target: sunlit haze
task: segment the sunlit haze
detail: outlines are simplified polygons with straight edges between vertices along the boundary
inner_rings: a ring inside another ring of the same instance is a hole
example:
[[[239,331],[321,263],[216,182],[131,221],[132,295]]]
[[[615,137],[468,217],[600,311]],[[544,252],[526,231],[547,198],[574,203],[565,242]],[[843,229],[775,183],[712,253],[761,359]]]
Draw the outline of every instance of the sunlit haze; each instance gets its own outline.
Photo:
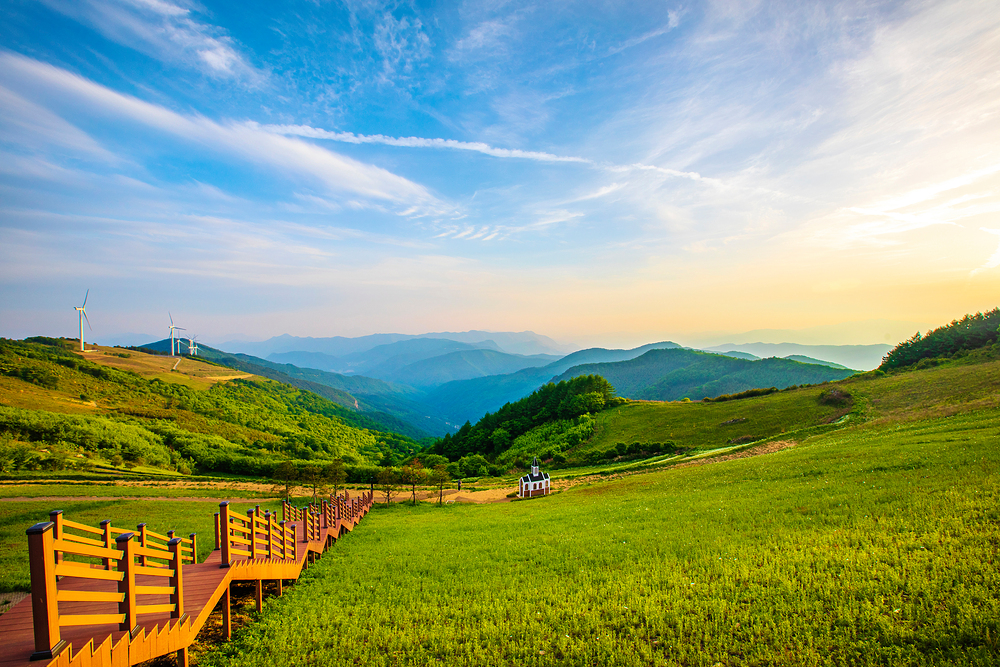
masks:
[[[380,332],[535,331],[567,345],[630,346],[668,338],[687,345],[731,342],[888,343],[1000,303],[1000,18],[995,1],[895,2],[502,3],[232,2],[173,0],[14,0],[0,14],[0,336],[75,335],[84,293],[96,343],[128,332],[167,336],[168,315],[210,344],[236,336],[354,336]]]

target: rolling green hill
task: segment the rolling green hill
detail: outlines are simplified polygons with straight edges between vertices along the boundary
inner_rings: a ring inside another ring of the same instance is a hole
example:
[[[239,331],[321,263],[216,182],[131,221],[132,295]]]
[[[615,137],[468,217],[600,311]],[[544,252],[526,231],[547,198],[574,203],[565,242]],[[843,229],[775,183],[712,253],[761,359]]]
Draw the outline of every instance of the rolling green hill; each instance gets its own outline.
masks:
[[[836,369],[825,365],[805,364],[790,360],[774,358],[749,360],[685,349],[651,350],[632,360],[610,363],[586,364],[572,367],[556,379],[563,380],[582,375],[600,375],[608,380],[622,397],[649,400],[678,400],[685,397],[695,400],[770,386],[781,388],[802,384],[812,384],[845,378],[855,373],[847,369]]]
[[[267,475],[280,460],[322,461],[340,458],[356,466],[380,461],[388,452],[401,457],[419,450],[419,446],[406,436],[357,426],[360,416],[325,398],[299,388],[191,359],[148,355],[111,348],[74,352],[65,340],[33,339],[25,341],[0,340],[0,432],[6,460],[17,455],[18,466],[90,468],[115,462],[162,471],[189,472],[193,470]]]
[[[428,413],[427,409],[414,400],[419,394],[418,389],[362,376],[350,376],[275,362],[243,354],[232,354],[201,344],[198,358],[248,373],[265,377],[315,393],[346,408],[341,417],[357,426],[392,433],[398,433],[417,440],[452,431],[448,423]],[[169,340],[162,340],[131,349],[164,353],[169,352]]]

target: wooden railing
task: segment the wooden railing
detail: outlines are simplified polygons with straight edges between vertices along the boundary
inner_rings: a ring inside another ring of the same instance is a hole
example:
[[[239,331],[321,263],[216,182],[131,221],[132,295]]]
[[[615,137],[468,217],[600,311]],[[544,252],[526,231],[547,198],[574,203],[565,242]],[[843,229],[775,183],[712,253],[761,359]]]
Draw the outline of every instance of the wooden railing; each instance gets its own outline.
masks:
[[[171,618],[180,618],[183,613],[183,584],[182,579],[183,539],[171,538],[163,548],[144,546],[134,541],[135,533],[118,530],[112,547],[105,546],[105,542],[68,532],[72,530],[106,538],[113,532],[108,521],[102,522],[102,529],[97,529],[65,519],[60,511],[51,513],[57,521],[38,523],[27,530],[28,539],[35,651],[31,659],[50,658],[63,648],[60,627],[117,623],[120,630],[134,630],[141,614],[170,613]],[[104,613],[60,614],[59,602],[106,603],[109,608]],[[116,582],[117,586],[68,587],[64,579]],[[151,575],[168,579],[165,585],[136,585],[136,575]],[[139,596],[169,595],[169,604],[138,604]],[[150,563],[147,559],[163,562]]]
[[[32,660],[56,657],[66,646],[60,629],[71,626],[115,625],[135,642],[142,615],[156,614],[179,620],[172,628],[188,631],[191,624],[184,605],[184,567],[197,565],[197,535],[192,533],[188,538],[176,537],[173,530],[161,535],[141,524],[133,531],[113,526],[110,520],[102,521],[98,528],[67,520],[61,511],[50,512],[50,521],[36,524],[27,530],[31,584],[31,607],[34,637]],[[230,510],[229,502],[223,502],[215,516],[216,548],[220,553],[220,568],[228,568],[239,560],[257,569],[218,577],[228,605],[228,585],[231,580],[256,579],[258,604],[260,609],[261,581],[269,574],[276,578],[280,592],[282,578],[296,578],[305,554],[318,555],[345,530],[350,530],[373,505],[373,494],[369,492],[353,499],[346,493],[298,509],[283,502],[281,521],[274,513],[255,507],[242,516]],[[60,613],[60,603],[86,603],[84,613]],[[179,663],[187,665],[187,643],[177,649]],[[95,636],[91,649],[104,640]],[[297,538],[297,525],[301,525],[301,543]]]

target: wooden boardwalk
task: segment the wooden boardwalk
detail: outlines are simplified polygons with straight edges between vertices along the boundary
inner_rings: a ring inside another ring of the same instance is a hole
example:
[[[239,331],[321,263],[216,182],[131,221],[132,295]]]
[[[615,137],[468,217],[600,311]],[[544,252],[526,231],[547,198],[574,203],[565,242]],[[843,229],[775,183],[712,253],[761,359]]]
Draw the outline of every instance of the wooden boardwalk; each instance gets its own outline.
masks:
[[[369,492],[352,499],[346,494],[300,509],[284,504],[280,523],[274,514],[251,510],[245,517],[228,512],[228,503],[222,503],[216,517],[216,548],[203,563],[194,562],[198,550],[194,535],[187,539],[155,534],[141,525],[135,532],[111,527],[110,521],[99,529],[75,524],[54,511],[52,521],[34,525],[28,531],[33,593],[0,617],[0,667],[128,667],[158,656],[176,653],[178,664],[186,666],[188,650],[219,601],[224,599],[223,611],[226,636],[230,634],[230,584],[235,581],[255,581],[259,609],[262,597],[262,582],[296,580],[305,567],[356,525],[371,508],[374,496]]]

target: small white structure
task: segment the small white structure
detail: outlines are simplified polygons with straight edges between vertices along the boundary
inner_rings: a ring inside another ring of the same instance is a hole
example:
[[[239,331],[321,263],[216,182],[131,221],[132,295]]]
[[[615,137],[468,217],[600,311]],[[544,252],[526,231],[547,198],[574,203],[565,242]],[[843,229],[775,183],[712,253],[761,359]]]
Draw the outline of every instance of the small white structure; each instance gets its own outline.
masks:
[[[540,473],[537,457],[532,460],[531,473],[520,478],[518,496],[520,498],[528,498],[550,494],[550,484],[549,473]]]

